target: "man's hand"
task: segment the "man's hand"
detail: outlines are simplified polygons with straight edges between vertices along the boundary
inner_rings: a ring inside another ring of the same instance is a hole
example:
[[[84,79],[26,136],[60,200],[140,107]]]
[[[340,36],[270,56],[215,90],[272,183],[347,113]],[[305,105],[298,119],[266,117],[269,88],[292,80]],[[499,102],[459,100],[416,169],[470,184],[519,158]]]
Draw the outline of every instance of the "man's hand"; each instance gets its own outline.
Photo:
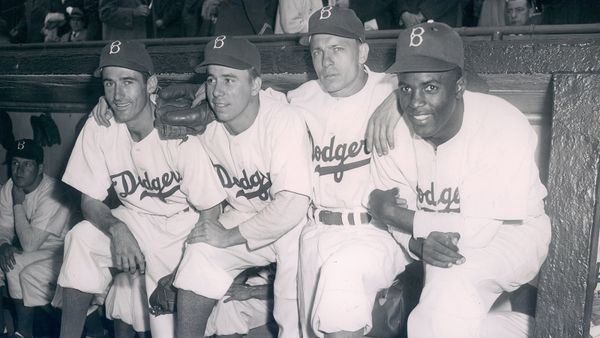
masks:
[[[254,291],[255,286],[251,286],[244,284],[232,284],[228,290],[225,295],[224,302],[225,303],[232,301],[244,301],[250,299],[255,298]]]
[[[0,267],[2,271],[7,272],[11,271],[16,263],[14,256],[15,253],[21,252],[15,248],[15,247],[8,243],[3,243],[5,244],[0,245]]]
[[[21,188],[13,184],[12,191],[11,190],[13,202],[13,206],[18,204],[22,204],[24,202],[25,194],[24,190]]]
[[[131,232],[124,223],[120,222],[113,225],[109,228],[109,232],[111,239],[112,251],[116,267],[123,271],[128,271],[133,274],[138,269],[141,274],[145,274],[145,259],[137,241]]]
[[[379,156],[388,153],[388,149],[394,149],[394,131],[397,124],[401,117],[397,105],[396,93],[392,93],[383,101],[373,113],[369,119],[365,137],[368,152],[372,152],[374,147]]]
[[[161,19],[159,19],[155,21],[155,25],[157,28],[158,29],[163,29],[164,27],[164,21]]]
[[[200,220],[192,230],[188,236],[187,242],[190,244],[201,242],[217,247],[222,248],[228,247],[233,245],[234,237],[232,231],[236,228],[229,230],[224,228],[220,222],[214,220],[210,220]]]
[[[423,241],[422,258],[425,263],[435,266],[445,268],[449,268],[455,265],[459,265],[465,263],[465,257],[459,254],[459,249],[457,245],[460,235],[457,233],[453,233],[431,232],[427,238]]]
[[[114,115],[108,104],[103,96],[101,96],[98,101],[98,102],[90,114],[94,119],[98,125],[109,127],[110,125],[110,121]]]
[[[385,224],[391,224],[392,220],[388,217],[391,209],[402,205],[406,206],[406,200],[399,198],[397,187],[386,191],[376,189],[371,192],[369,196],[368,209],[369,213],[373,218],[382,222]]]
[[[140,5],[133,9],[133,16],[144,17],[148,16],[150,13],[150,8],[146,5]]]

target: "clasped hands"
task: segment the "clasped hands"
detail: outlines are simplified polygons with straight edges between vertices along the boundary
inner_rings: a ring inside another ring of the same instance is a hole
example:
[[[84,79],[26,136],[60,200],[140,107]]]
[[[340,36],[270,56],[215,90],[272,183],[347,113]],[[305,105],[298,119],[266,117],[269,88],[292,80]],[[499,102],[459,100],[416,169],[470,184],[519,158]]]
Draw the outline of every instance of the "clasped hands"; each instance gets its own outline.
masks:
[[[458,242],[460,238],[460,234],[455,232],[443,232],[433,231],[425,238],[411,239],[417,241],[419,249],[415,252],[424,262],[437,267],[449,268],[455,265],[459,265],[465,263],[465,257],[459,253]],[[394,228],[398,228],[399,231],[405,231],[395,224],[394,215],[402,212],[402,209],[408,210],[407,200],[399,196],[398,188],[394,188],[386,191],[377,189],[372,192],[369,197],[369,212],[376,221]]]

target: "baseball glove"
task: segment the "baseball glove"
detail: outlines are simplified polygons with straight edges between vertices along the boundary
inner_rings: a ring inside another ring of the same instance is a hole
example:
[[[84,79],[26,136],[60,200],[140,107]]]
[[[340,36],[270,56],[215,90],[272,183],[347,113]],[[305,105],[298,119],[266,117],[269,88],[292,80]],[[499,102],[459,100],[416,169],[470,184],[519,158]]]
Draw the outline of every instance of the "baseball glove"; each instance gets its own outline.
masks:
[[[161,90],[158,96],[156,114],[154,125],[158,131],[161,139],[181,139],[186,140],[188,135],[197,135],[203,133],[207,125],[215,119],[213,112],[205,101],[194,107],[191,106],[199,85],[183,85],[172,85]]]
[[[157,316],[165,314],[171,314],[176,312],[176,307],[177,289],[173,285],[173,280],[174,282],[176,271],[163,277],[158,281],[156,289],[152,293],[149,298],[149,305],[150,303],[149,311],[152,315]]]

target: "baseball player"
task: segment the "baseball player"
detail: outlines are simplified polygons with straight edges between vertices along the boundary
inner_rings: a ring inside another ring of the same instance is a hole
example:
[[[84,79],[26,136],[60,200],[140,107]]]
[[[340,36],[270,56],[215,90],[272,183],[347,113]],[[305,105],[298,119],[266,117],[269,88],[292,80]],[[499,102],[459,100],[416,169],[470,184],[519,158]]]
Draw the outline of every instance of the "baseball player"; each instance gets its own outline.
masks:
[[[195,139],[163,141],[153,127],[154,107],[149,95],[156,90],[157,82],[150,56],[140,42],[116,40],[106,45],[100,54],[100,65],[93,75],[102,77],[106,99],[115,115],[116,122],[107,128],[99,126],[91,120],[86,123],[78,137],[62,180],[82,192],[81,206],[86,220],[76,225],[66,237],[64,261],[58,282],[64,289],[64,301],[61,326],[61,337],[80,337],[87,307],[93,294],[102,292],[112,279],[109,267],[145,274],[146,293],[151,294],[160,278],[173,272],[181,257],[185,240],[196,223],[217,218],[220,211],[220,202],[226,197],[202,145]],[[152,337],[174,337],[173,315],[150,317]],[[102,203],[112,185],[123,205],[111,210]]]
[[[235,276],[248,267],[265,265],[277,261],[277,269],[274,285],[274,317],[278,324],[280,337],[300,337],[297,305],[297,286],[298,238],[305,221],[311,193],[311,176],[310,145],[305,123],[299,110],[287,103],[283,94],[261,91],[260,56],[257,47],[244,39],[220,36],[207,43],[203,60],[197,71],[207,70],[206,95],[218,121],[211,123],[200,137],[206,148],[215,170],[227,195],[228,207],[218,221],[207,221],[198,224],[191,233],[186,250],[174,283],[178,289],[178,337],[195,337],[205,329],[207,319],[217,301],[225,295]]]
[[[64,238],[70,226],[69,222],[72,214],[71,203],[65,198],[64,189],[57,180],[43,173],[43,149],[31,139],[17,140],[7,151],[12,175],[0,191],[0,267],[5,274],[10,297],[14,300],[17,317],[17,324],[14,332],[15,337],[32,337],[34,307],[45,306],[51,303],[62,260]],[[4,280],[0,278],[0,282],[4,285]]]
[[[309,211],[311,222],[304,228],[301,239],[300,269],[301,313],[305,336],[350,337],[361,337],[371,329],[371,313],[376,294],[380,290],[390,286],[395,276],[402,271],[409,259],[388,232],[372,225],[370,216],[362,205],[363,195],[368,191],[370,154],[365,150],[364,136],[368,120],[374,110],[393,89],[393,81],[384,74],[371,71],[366,65],[369,47],[365,40],[364,26],[351,9],[327,6],[314,13],[309,20],[310,51],[318,80],[310,81],[288,93],[288,99],[305,110],[305,119],[313,142],[314,204]]]
[[[408,324],[408,337],[478,337],[483,334],[483,324],[492,305],[503,291],[512,291],[535,277],[546,256],[550,239],[550,221],[544,210],[543,200],[547,192],[540,180],[534,157],[536,134],[520,111],[504,100],[490,95],[465,91],[463,43],[461,37],[447,25],[439,23],[425,23],[403,31],[399,34],[395,62],[387,71],[398,76],[398,103],[403,115],[395,129],[394,147],[387,156],[373,157],[371,168],[375,186],[379,189],[372,192],[369,201],[370,214],[390,227],[401,244],[425,262],[425,285],[418,305],[411,313]],[[405,201],[404,205],[397,204],[398,196]],[[491,332],[498,337],[508,337],[499,332]]]

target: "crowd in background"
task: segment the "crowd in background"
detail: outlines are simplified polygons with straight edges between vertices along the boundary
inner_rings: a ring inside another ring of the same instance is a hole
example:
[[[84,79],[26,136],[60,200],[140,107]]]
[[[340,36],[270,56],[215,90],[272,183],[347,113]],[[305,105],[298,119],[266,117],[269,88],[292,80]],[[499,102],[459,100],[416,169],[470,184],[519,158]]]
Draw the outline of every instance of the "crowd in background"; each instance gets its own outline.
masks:
[[[98,40],[189,37],[225,35],[256,35],[307,32],[309,14],[325,5],[348,7],[355,11],[368,30],[399,29],[429,20],[445,23],[453,27],[468,26],[491,26],[545,24],[576,24],[600,22],[600,2],[595,0],[1,0],[0,5],[0,43],[68,42]]]

